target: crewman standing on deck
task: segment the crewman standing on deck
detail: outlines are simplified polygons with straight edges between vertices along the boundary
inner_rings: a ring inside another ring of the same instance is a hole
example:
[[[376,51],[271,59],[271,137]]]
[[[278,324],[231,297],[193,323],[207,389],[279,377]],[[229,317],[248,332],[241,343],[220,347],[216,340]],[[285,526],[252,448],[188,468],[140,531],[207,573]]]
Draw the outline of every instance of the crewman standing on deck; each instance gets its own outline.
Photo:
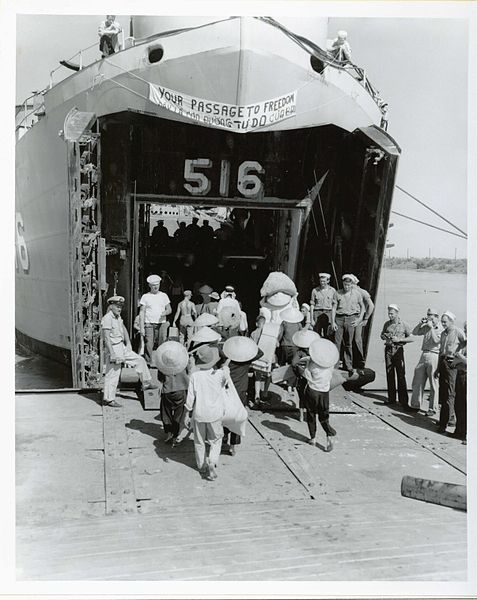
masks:
[[[359,286],[359,279],[353,275],[354,281],[354,286],[357,291],[360,292],[362,297],[365,308],[365,313],[361,322],[356,328],[353,351],[353,363],[356,368],[362,370],[365,366],[363,339],[363,330],[366,326],[374,310],[374,304],[368,291]]]
[[[420,360],[415,368],[412,384],[411,408],[421,409],[423,395],[426,381],[429,382],[430,391],[428,416],[433,416],[437,413],[438,391],[438,380],[434,377],[434,373],[437,369],[440,344],[440,339],[443,328],[439,321],[439,315],[436,309],[428,308],[426,317],[422,318],[412,331],[413,336],[423,336]]]
[[[393,405],[396,401],[396,376],[397,378],[397,392],[400,405],[404,408],[411,410],[408,404],[408,394],[405,373],[404,344],[408,341],[412,341],[410,328],[408,324],[401,320],[399,313],[399,307],[395,304],[388,305],[388,312],[389,320],[385,322],[381,333],[381,337],[385,342],[385,357],[388,397],[388,403]]]
[[[152,353],[158,346],[164,342],[167,336],[167,331],[168,323],[166,318],[172,311],[168,295],[163,292],[159,291],[161,279],[162,278],[155,274],[148,276],[147,281],[150,291],[142,296],[140,300],[140,334],[144,336],[145,350],[145,359],[150,365],[152,358]]]
[[[439,378],[439,390],[440,416],[438,427],[439,433],[445,433],[447,426],[455,426],[456,422],[455,407],[455,390],[457,374],[456,368],[453,364],[456,355],[464,345],[466,340],[466,336],[462,330],[456,327],[455,322],[456,316],[450,311],[445,311],[441,318],[441,322],[444,329],[441,334],[438,366],[434,375]]]
[[[98,30],[98,34],[100,38],[99,47],[103,58],[121,50],[118,37],[123,28],[115,20],[115,15],[107,15],[105,20],[100,23]]]
[[[329,283],[331,277],[329,273],[321,272],[319,275],[319,285],[312,290],[310,302],[313,329],[322,337],[329,338],[329,328],[331,324],[331,317],[334,295],[336,291]]]
[[[365,312],[365,308],[361,293],[354,288],[354,275],[350,274],[346,274],[342,276],[343,288],[336,291],[333,300],[331,319],[331,325],[334,332],[335,330],[335,343],[340,353],[341,351],[341,345],[344,341],[344,368],[348,371],[349,375],[354,375],[352,348],[356,327],[361,324]]]
[[[157,389],[155,385],[151,383],[151,376],[145,360],[133,351],[127,331],[120,316],[124,303],[124,296],[114,296],[108,299],[108,309],[101,321],[101,328],[103,337],[105,353],[105,373],[103,393],[103,404],[113,407],[121,407],[115,400],[122,366],[124,364],[135,368],[139,376],[143,389]]]

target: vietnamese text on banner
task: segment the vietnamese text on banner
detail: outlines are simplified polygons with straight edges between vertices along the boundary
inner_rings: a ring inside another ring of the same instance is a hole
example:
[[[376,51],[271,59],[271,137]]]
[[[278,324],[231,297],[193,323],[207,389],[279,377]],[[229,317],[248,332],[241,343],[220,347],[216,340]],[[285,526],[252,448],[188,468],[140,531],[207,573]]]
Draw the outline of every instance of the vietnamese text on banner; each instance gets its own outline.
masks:
[[[231,131],[244,133],[282,121],[295,115],[296,110],[297,90],[275,98],[248,105],[242,106],[211,101],[181,93],[158,85],[149,84],[149,99],[157,105],[201,124],[226,129]]]

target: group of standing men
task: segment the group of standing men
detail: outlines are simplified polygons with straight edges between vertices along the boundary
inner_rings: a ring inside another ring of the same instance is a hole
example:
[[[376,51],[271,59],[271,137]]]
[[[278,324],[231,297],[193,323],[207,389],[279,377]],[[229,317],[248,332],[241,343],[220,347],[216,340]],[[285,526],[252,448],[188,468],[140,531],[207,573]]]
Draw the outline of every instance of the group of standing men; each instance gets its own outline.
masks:
[[[466,443],[466,415],[467,395],[466,390],[467,368],[467,326],[465,322],[463,331],[455,325],[456,316],[450,311],[445,311],[440,318],[437,309],[428,308],[427,313],[413,329],[401,319],[399,307],[392,303],[388,307],[388,319],[383,326],[381,337],[385,343],[385,357],[388,393],[388,404],[394,404],[397,398],[400,405],[409,412],[417,412],[423,409],[423,398],[426,382],[429,384],[429,407],[425,415],[432,417],[436,416],[440,405],[439,418],[437,428],[440,433],[445,433],[448,427],[455,427],[455,431],[450,434]],[[412,384],[412,395],[409,403],[405,371],[404,345],[413,340],[412,336],[422,336],[421,356],[415,369]]]
[[[343,344],[343,368],[351,375],[365,367],[363,340],[363,330],[366,326],[374,310],[374,304],[369,293],[358,285],[360,280],[353,274],[345,274],[342,278],[342,288],[337,290],[330,285],[331,275],[322,271],[319,275],[319,285],[312,290],[310,303],[312,328],[322,337],[334,340],[339,351]]]

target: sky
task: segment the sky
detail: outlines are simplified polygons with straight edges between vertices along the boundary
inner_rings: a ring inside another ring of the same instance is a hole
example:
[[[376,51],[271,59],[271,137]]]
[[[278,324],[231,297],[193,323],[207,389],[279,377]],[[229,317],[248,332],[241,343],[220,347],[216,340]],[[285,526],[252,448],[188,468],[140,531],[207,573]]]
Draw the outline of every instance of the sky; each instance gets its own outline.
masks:
[[[388,130],[402,149],[396,183],[467,232],[467,135],[468,21],[463,18],[330,17],[327,37],[333,38],[339,29],[346,29],[352,49],[354,62],[366,69],[368,77],[390,106]],[[85,55],[85,60],[96,58],[97,27],[103,15],[17,15],[16,72],[16,103],[20,102],[32,92],[48,85],[50,71],[58,66],[58,61],[73,56],[79,49],[94,45]],[[462,258],[467,256],[467,242],[461,238],[414,223],[400,216],[392,215],[393,226],[389,231],[388,242],[395,245],[387,252],[392,256],[401,256]],[[393,201],[393,210],[417,219],[458,232],[396,188]],[[292,29],[313,36],[309,18],[280,15],[272,15]],[[71,73],[61,67],[55,74],[55,82]],[[117,19],[127,30],[129,15],[118,15]],[[53,44],[44,44],[48,39],[54,40]]]

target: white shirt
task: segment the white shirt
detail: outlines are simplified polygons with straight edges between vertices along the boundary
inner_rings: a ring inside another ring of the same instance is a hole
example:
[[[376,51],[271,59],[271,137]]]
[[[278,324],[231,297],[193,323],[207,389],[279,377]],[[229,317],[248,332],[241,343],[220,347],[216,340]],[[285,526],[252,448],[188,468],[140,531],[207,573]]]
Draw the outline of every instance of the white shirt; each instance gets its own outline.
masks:
[[[144,319],[146,324],[154,324],[165,321],[165,314],[163,317],[164,310],[169,303],[170,305],[170,300],[167,294],[160,291],[154,294],[150,292],[143,295],[140,300],[140,305],[145,307],[145,312]]]
[[[125,341],[124,340],[123,321],[121,316],[116,317],[111,311],[108,311],[103,317],[101,321],[101,326],[102,330],[110,330],[110,340],[112,345],[118,344]]]
[[[198,422],[202,422],[211,423],[222,419],[224,415],[224,388],[226,381],[225,372],[221,369],[197,370],[191,374],[188,389],[187,398],[185,406],[186,410],[191,411],[193,408],[193,419]]]
[[[310,388],[316,391],[325,392],[329,391],[333,372],[333,367],[325,368],[318,365],[310,359],[304,372],[304,376],[307,381]]]

